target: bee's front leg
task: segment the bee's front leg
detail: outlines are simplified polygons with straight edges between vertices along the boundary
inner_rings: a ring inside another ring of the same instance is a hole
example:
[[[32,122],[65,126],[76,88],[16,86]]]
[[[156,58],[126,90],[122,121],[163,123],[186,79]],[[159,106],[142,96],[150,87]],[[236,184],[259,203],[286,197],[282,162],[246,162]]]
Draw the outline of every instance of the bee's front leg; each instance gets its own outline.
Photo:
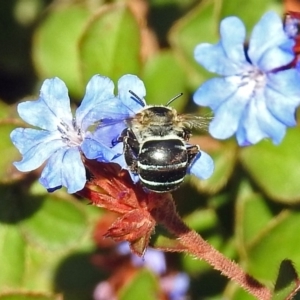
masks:
[[[118,140],[122,142],[123,142],[123,148],[125,161],[131,172],[136,173],[137,173],[138,167],[137,169],[137,164],[139,149],[139,144],[136,139],[132,131],[128,128],[126,128],[121,134]]]
[[[200,147],[197,145],[187,145],[186,148],[187,146],[188,162],[190,164],[194,158],[200,151]]]

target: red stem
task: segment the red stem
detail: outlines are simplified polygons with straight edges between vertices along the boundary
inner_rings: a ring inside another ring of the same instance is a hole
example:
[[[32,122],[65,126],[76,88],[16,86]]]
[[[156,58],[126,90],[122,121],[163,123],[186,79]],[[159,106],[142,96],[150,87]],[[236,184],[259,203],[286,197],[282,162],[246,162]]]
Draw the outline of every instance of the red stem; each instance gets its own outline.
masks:
[[[295,296],[296,296],[300,289],[300,282],[298,279],[296,282],[296,286],[292,292],[284,299],[287,300],[293,300]]]
[[[166,227],[170,232],[176,236],[182,245],[186,248],[185,252],[205,261],[215,269],[221,272],[221,273],[237,283],[248,292],[260,300],[271,300],[271,291],[255,279],[243,271],[240,266],[226,257],[215,249],[198,234],[186,225],[177,214],[173,200],[171,197],[165,197],[165,201],[161,201],[153,211],[152,214],[157,221],[158,222]]]

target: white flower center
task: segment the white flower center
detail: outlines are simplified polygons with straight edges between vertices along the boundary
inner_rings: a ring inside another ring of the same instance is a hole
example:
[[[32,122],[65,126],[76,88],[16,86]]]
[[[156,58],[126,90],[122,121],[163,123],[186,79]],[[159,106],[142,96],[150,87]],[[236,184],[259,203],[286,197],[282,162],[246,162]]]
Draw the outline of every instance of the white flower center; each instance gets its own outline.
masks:
[[[264,88],[266,83],[266,74],[261,71],[261,70],[256,67],[253,67],[252,69],[248,71],[248,76],[247,74],[248,80],[249,81],[254,81],[255,85],[254,90],[255,88],[255,90]]]
[[[74,118],[72,121],[72,125],[67,124],[67,123],[62,120],[60,120],[60,124],[57,126],[57,130],[61,133],[61,139],[70,147],[76,147],[80,145],[82,143],[83,139],[83,134],[81,130],[82,129],[78,127],[76,123],[76,119]]]
[[[262,92],[266,84],[267,80],[267,75],[255,66],[251,65],[252,66],[248,66],[246,70],[241,74],[232,77],[230,80],[232,83],[237,84],[239,88],[239,92],[244,93],[244,95],[249,95],[249,97],[252,97],[256,95],[254,94],[260,93]]]

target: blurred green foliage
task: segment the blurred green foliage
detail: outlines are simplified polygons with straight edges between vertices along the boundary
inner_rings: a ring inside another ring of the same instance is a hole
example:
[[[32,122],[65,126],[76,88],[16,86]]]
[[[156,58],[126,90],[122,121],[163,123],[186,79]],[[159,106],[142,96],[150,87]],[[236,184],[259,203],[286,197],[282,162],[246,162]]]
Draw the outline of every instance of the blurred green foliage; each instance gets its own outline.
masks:
[[[10,163],[20,158],[8,137],[11,129],[22,125],[15,112],[15,102],[24,97],[37,98],[38,88],[44,79],[57,76],[66,82],[71,97],[76,104],[82,98],[87,81],[95,73],[111,77],[115,82],[122,74],[135,73],[144,81],[147,89],[147,100],[149,104],[163,104],[182,91],[185,95],[173,104],[179,111],[200,112],[191,102],[191,95],[200,84],[211,76],[193,61],[193,48],[201,42],[217,42],[219,21],[226,16],[236,15],[243,19],[249,32],[265,11],[271,9],[283,14],[282,2],[274,0],[262,1],[258,0],[238,1],[225,0],[185,1],[156,0],[148,1],[103,1],[99,0],[73,1],[10,0],[0,2],[0,99],[0,124],[1,128],[0,151],[1,158],[0,237],[0,300],[62,299],[75,300],[91,299],[95,285],[108,276],[92,262],[91,258],[97,249],[92,237],[95,224],[106,213],[97,208],[88,206],[87,202],[67,194],[63,190],[48,195],[37,182],[39,171],[28,174],[19,174]],[[211,154],[215,161],[216,169],[212,177],[204,183],[190,177],[182,188],[174,193],[179,213],[187,223],[227,256],[235,260],[254,277],[272,288],[276,282],[278,293],[293,290],[294,270],[300,270],[300,214],[299,210],[300,192],[299,128],[288,130],[286,138],[280,146],[274,146],[269,140],[244,149],[238,148],[234,140],[221,142],[204,135],[194,138],[203,149]],[[204,263],[185,256],[172,254],[168,256],[170,268],[186,272],[191,276],[190,299],[254,299]],[[156,299],[152,291],[158,289],[157,280],[153,274],[143,270],[120,291],[120,299]],[[291,280],[281,285],[282,272]],[[280,264],[285,259],[292,260],[294,267],[288,263]],[[159,243],[159,229],[155,240]]]

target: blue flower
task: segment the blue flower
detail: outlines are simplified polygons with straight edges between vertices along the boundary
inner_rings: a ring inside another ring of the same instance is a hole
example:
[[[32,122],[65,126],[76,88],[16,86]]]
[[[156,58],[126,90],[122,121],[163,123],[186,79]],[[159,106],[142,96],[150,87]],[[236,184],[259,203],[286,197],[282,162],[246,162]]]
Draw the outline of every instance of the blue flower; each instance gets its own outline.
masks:
[[[115,151],[111,149],[109,143],[103,142],[92,135],[87,129],[100,119],[110,119],[116,113],[118,105],[119,115],[127,115],[127,108],[123,107],[113,100],[115,98],[113,92],[114,86],[112,81],[108,78],[96,75],[88,83],[83,101],[76,111],[75,117],[72,116],[67,88],[64,83],[58,78],[48,79],[43,83],[38,100],[23,102],[18,105],[18,112],[21,118],[29,124],[38,128],[17,128],[11,134],[11,140],[23,156],[22,161],[14,163],[18,170],[24,172],[33,170],[38,168],[47,160],[45,167],[42,172],[40,179],[40,183],[50,191],[52,191],[63,186],[67,187],[69,193],[73,193],[82,189],[86,182],[86,173],[84,165],[82,161],[82,152],[86,157],[93,158],[91,154],[96,155],[98,159],[105,162],[109,161],[117,155]],[[113,135],[111,136],[103,141],[112,139]]]
[[[149,269],[154,273],[161,276],[160,279],[160,285],[163,292],[167,295],[169,300],[181,300],[185,299],[190,285],[190,279],[188,275],[183,272],[179,272],[166,274],[167,270],[167,265],[164,252],[153,248],[148,247],[143,258],[131,253],[130,248],[128,243],[123,242],[117,245],[117,252],[122,255],[126,255],[130,254],[130,258],[131,262],[134,267],[145,267]],[[101,285],[101,292],[105,290],[106,292],[107,285]],[[100,287],[97,291],[100,292]]]
[[[123,153],[122,144],[117,139],[121,133],[127,126],[126,121],[146,106],[145,102],[132,97],[128,90],[134,91],[142,100],[146,94],[143,82],[137,77],[133,75],[125,75],[118,82],[118,96],[114,96],[114,84],[109,78],[96,75],[88,83],[83,101],[77,109],[74,118],[71,112],[70,101],[65,84],[59,78],[48,79],[43,83],[38,100],[24,102],[18,105],[18,113],[23,120],[36,128],[17,128],[11,134],[12,141],[23,156],[22,161],[14,163],[18,170],[25,172],[39,168],[43,163],[47,161],[40,178],[41,184],[51,191],[63,186],[67,187],[69,193],[73,193],[82,189],[86,182],[86,172],[83,161],[84,158],[93,159],[103,162],[112,162],[119,163],[122,167],[127,168]],[[192,173],[201,178],[209,177],[213,169],[212,159],[205,153],[201,151],[201,156],[196,157],[193,165],[190,169]],[[137,174],[131,174],[134,182],[138,180]]]
[[[162,287],[162,288],[167,295],[170,300],[181,300],[186,299],[186,295],[188,291],[190,284],[190,279],[189,277],[186,273],[182,272],[178,272],[180,273],[171,274],[166,276],[162,278],[160,283]]]
[[[146,90],[144,84],[137,76],[133,75],[125,75],[121,77],[118,83],[118,95],[117,97],[122,105],[127,108],[128,115],[127,118],[131,118],[144,109],[148,107],[144,99],[146,94]],[[201,150],[197,156],[193,160],[187,171],[188,174],[192,174],[196,176],[201,179],[205,179],[209,178],[212,174],[214,169],[214,164],[212,158],[208,154]],[[119,164],[123,168],[128,169],[125,161],[124,154],[116,157],[111,161]],[[123,143],[116,143],[112,149],[117,153],[122,153]],[[137,175],[130,172],[132,180],[136,183],[139,179]],[[131,93],[128,92],[131,90],[138,96],[142,102],[137,99],[135,99]],[[126,129],[126,121],[123,125]],[[95,135],[99,135],[96,129]],[[103,122],[104,125],[107,122]],[[119,126],[119,130],[121,129]]]
[[[298,35],[299,31],[300,19],[300,14],[297,12],[290,12],[285,16],[284,25],[284,29],[288,36],[292,38],[294,38]]]
[[[118,253],[125,255],[130,254],[130,257],[132,265],[136,267],[142,267],[142,266],[146,267],[151,270],[156,274],[160,275],[165,273],[167,268],[166,263],[164,252],[161,251],[153,248],[147,248],[147,250],[143,256],[144,257],[140,257],[135,254],[131,253],[131,251],[128,243],[127,242],[123,242],[123,243],[118,244],[117,249]]]
[[[199,105],[208,106],[214,111],[214,118],[210,124],[209,131],[212,136],[219,139],[226,139],[235,134],[239,145],[245,145],[254,144],[265,138],[271,138],[274,144],[280,143],[284,136],[287,126],[296,126],[295,111],[300,102],[300,86],[299,75],[295,69],[282,68],[288,65],[294,58],[293,48],[294,42],[285,32],[280,18],[274,12],[267,12],[254,28],[246,51],[244,45],[246,33],[245,27],[241,20],[236,17],[228,17],[221,22],[220,29],[221,40],[217,45],[205,44],[198,45],[195,50],[195,59],[208,70],[222,76],[221,78],[214,78],[204,83],[194,94],[194,101]]]
[[[140,103],[135,101],[129,91],[130,90],[134,91],[136,95],[143,99],[146,93],[144,84],[137,76],[128,74],[120,78],[118,82],[118,94],[114,99],[110,99],[107,104],[102,105],[93,110],[95,115],[100,116],[99,120],[101,121],[93,133],[89,138],[104,142],[107,146],[114,147],[115,151],[119,153],[123,153],[122,143],[118,144],[117,139],[123,130],[127,127],[126,120],[135,116],[136,112],[140,111],[142,107],[146,105],[146,103]],[[97,158],[97,154],[90,150],[88,158]],[[120,163],[121,165],[125,165],[125,160],[124,163]],[[119,162],[123,162],[122,157]],[[114,161],[118,163],[118,160]]]

